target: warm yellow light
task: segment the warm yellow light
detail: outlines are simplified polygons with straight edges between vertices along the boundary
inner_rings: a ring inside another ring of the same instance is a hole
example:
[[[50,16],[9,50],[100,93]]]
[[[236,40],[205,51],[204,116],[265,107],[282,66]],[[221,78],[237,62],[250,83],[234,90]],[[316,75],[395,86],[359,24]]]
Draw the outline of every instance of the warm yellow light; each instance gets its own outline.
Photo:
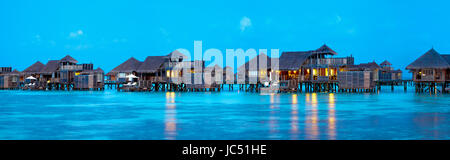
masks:
[[[295,75],[297,71],[294,71],[294,73]]]
[[[170,77],[171,73],[170,75],[170,70],[168,70],[166,74],[167,77]]]
[[[325,68],[325,76],[328,76],[330,74],[328,72],[328,68]]]
[[[317,76],[317,69],[313,69],[313,76]]]
[[[330,75],[333,76],[334,74],[334,69],[330,69]]]
[[[297,104],[298,102],[297,103],[298,98],[297,100],[297,94],[293,94],[292,97],[292,102],[293,104]]]
[[[75,75],[76,76],[80,75],[80,72],[76,72]]]

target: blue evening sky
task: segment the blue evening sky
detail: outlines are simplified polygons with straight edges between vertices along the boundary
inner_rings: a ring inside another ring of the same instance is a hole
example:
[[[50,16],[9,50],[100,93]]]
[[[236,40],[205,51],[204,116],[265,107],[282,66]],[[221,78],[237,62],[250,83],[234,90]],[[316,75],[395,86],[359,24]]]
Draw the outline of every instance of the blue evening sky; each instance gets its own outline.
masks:
[[[270,1],[215,0],[197,1],[144,1],[132,0],[128,1],[72,0],[57,1],[39,0],[22,0],[18,1],[0,1],[0,66],[9,66],[22,70],[38,60],[44,63],[51,59],[59,59],[69,54],[81,62],[92,63],[108,71],[132,56],[141,60],[150,55],[165,55],[178,48],[193,50],[193,40],[203,40],[203,50],[210,48],[218,48],[224,52],[228,48],[280,49],[280,51],[296,51],[316,49],[325,43],[343,56],[354,55],[357,63],[370,62],[374,60],[379,63],[386,59],[393,63],[394,67],[403,69],[412,61],[433,47],[440,53],[450,53],[450,13],[448,9],[450,2],[445,0],[416,1],[412,0],[382,0],[364,1],[360,0],[296,1],[286,1],[282,0]]]

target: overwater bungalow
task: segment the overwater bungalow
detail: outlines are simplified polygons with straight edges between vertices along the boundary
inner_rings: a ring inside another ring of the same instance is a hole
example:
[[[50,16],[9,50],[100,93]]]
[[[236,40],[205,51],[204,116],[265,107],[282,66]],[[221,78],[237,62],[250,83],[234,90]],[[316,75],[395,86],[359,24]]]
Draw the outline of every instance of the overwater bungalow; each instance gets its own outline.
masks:
[[[448,92],[450,87],[448,85],[450,81],[450,54],[440,54],[433,49],[431,49],[423,55],[407,66],[406,69],[412,73],[412,78],[414,82],[416,88],[416,92],[438,92],[442,91],[443,92]],[[441,86],[440,90],[436,86]]]
[[[207,66],[204,70],[205,83],[212,84],[223,84],[224,80],[223,73],[223,68],[216,64],[216,65],[208,67]]]
[[[402,80],[402,71],[399,69],[395,70],[392,66],[392,64],[388,61],[386,60],[380,64],[381,69],[380,69],[378,77],[379,79],[379,81],[393,81]]]
[[[233,68],[229,66],[225,66],[227,67],[224,67],[223,72],[224,84],[229,84],[231,88],[234,83],[235,85],[236,79],[236,78]]]
[[[127,81],[127,76],[132,74],[133,75],[137,75],[137,71],[141,65],[143,63],[133,57],[131,57],[131,58],[116,67],[108,73],[106,74],[107,80],[111,81],[114,83],[123,83]]]
[[[145,60],[139,67],[136,71],[138,75],[136,76],[140,77],[140,80],[147,81],[154,81],[154,82],[158,81],[162,81],[162,79],[160,78],[164,73],[162,69],[162,66],[166,60],[166,56],[148,56]]]
[[[90,89],[99,90],[103,90],[104,88],[104,71],[100,68],[95,69],[97,70],[86,70],[79,73],[74,79],[74,90],[92,90]]]
[[[12,68],[10,67],[0,67],[0,89],[17,89],[19,88],[20,80],[19,82],[20,72],[16,70],[12,71],[11,72]]]
[[[336,87],[337,77],[338,72],[343,66],[350,65],[354,65],[354,59],[352,56],[335,58],[334,56],[339,54],[325,44],[319,48],[315,50],[306,51],[288,52],[283,52],[279,59],[280,63],[279,68],[279,75],[281,82],[287,82],[288,84],[285,90],[302,90],[303,83],[305,86],[305,90],[310,91],[322,91],[326,90],[329,91]]]
[[[263,53],[261,53],[247,62],[243,65],[238,68],[237,79],[238,77],[238,84],[256,84],[263,83],[269,81],[270,81],[271,77],[276,75],[275,73],[276,71],[271,69],[274,66],[278,66],[278,64],[272,64],[273,61],[274,63],[278,62],[278,58],[272,58]]]
[[[21,74],[21,81],[25,84],[24,88],[25,89],[30,89],[30,86],[25,85],[27,84],[32,84],[27,81],[36,81],[31,88],[39,89],[43,90],[48,89],[56,89],[69,90],[75,88],[74,83],[78,76],[80,76],[84,73],[83,75],[90,74],[93,76],[100,74],[100,70],[97,72],[89,72],[93,70],[93,64],[78,64],[78,61],[73,58],[69,55],[68,55],[59,60],[51,60],[45,65],[40,62],[37,62],[23,71]],[[96,86],[93,88],[88,89],[102,89],[104,86],[92,85],[90,86]],[[77,80],[78,84],[83,83],[89,83],[88,80],[81,82]]]
[[[58,70],[60,64],[59,60],[50,60],[38,73],[40,73],[40,77],[39,81],[44,82],[50,83],[53,82],[57,82]]]
[[[26,78],[31,76],[32,77],[39,79],[40,77],[40,72],[45,66],[44,64],[38,61],[36,62],[21,72],[20,81],[22,82],[26,82],[27,80]]]
[[[353,65],[355,59],[351,56],[347,57],[335,58],[334,56],[339,54],[326,45],[324,45],[319,48],[315,50],[308,51],[290,52],[283,52],[280,58],[280,76],[281,80],[296,80],[303,81],[320,82],[335,81],[336,79],[337,72],[342,66],[349,65]]]
[[[376,86],[376,81],[378,81],[378,78],[379,72],[381,68],[376,62],[372,62],[368,63],[363,63],[356,65],[347,65],[342,67],[338,73],[337,77],[339,88],[342,91],[354,91],[358,90],[369,91],[373,91]]]
[[[165,56],[149,56],[142,62],[134,58],[129,59],[112,70],[106,75],[109,82],[115,84],[119,90],[134,91],[149,91],[156,90],[154,91],[164,90],[184,90],[188,88],[205,88],[203,77],[203,71],[205,63],[204,61],[195,60],[195,61],[188,60],[187,56],[177,51],[174,51]],[[136,81],[136,85],[123,85],[129,81],[131,76],[135,76]],[[197,81],[197,85],[193,83]]]

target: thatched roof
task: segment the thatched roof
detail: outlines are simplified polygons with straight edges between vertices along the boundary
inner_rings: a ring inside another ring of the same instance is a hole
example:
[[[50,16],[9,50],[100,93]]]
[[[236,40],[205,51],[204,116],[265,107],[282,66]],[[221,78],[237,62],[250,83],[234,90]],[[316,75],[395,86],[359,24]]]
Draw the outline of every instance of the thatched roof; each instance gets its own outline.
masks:
[[[324,45],[319,48],[320,49],[318,49],[314,51],[318,54],[326,54],[337,55],[337,52],[336,52],[329,47],[325,44]]]
[[[441,54],[441,55],[447,62],[448,63],[450,64],[450,54]]]
[[[395,70],[393,70],[390,72],[397,73],[401,73],[403,72],[399,69]]]
[[[388,61],[387,60],[383,61],[380,65],[389,65],[387,66],[393,65]]]
[[[50,60],[40,72],[42,74],[51,74],[57,71],[57,70],[59,66],[59,61],[57,60]]]
[[[296,70],[300,69],[300,68],[308,58],[309,57],[315,53],[311,51],[305,51],[303,52],[283,52],[281,56],[280,57],[280,67],[279,65],[280,70]]]
[[[104,73],[104,71],[100,68],[95,69],[97,70],[86,70],[82,72],[82,74],[86,74],[97,73]]]
[[[182,60],[187,60],[188,57],[177,50],[176,50],[172,52],[165,57],[170,58],[176,59],[181,57],[184,59]]]
[[[74,63],[78,63],[78,61],[74,59],[74,58],[69,55],[66,56],[59,61],[62,62],[67,62]]]
[[[369,69],[371,70],[376,69],[380,69],[381,67],[375,62],[371,62],[369,63],[363,63],[356,65],[348,65],[347,68],[349,70],[364,70]]]
[[[305,63],[308,58],[314,55],[320,54],[337,55],[337,53],[329,47],[326,45],[324,45],[319,48],[315,50],[307,51],[287,52],[283,52],[281,56],[280,57],[280,67],[279,65],[280,70],[298,70]]]
[[[45,65],[38,61],[32,65],[24,70],[22,73],[31,73],[31,74],[35,73],[39,73],[45,66]]]
[[[437,52],[433,49],[431,49],[423,55],[417,59],[412,63],[405,68],[409,70],[414,69],[420,69],[424,68],[435,69],[443,69],[450,68],[450,64],[447,60],[447,59],[442,56]]]
[[[98,68],[95,70],[93,71],[99,73],[103,73],[105,71],[99,67],[100,68]]]
[[[234,73],[234,71],[232,67],[228,66],[227,66],[223,68],[224,74],[227,72]]]
[[[137,72],[142,73],[156,73],[158,71],[165,61],[165,56],[148,56],[144,62],[140,66],[137,70]]]
[[[224,68],[223,68],[216,64],[217,65],[207,67],[203,70],[208,71],[215,71],[221,69],[222,69],[223,72]]]
[[[247,62],[243,65],[239,67],[239,69],[243,69],[243,66],[245,70],[249,70],[250,68],[250,64],[253,63],[251,64],[256,64],[256,69],[259,69],[260,64],[259,59],[266,59],[266,65],[267,69],[271,69],[272,67],[272,61],[273,59],[274,61],[278,58],[271,58],[266,55],[267,54],[262,53],[260,54]],[[273,64],[274,65],[279,65],[277,64]]]
[[[133,57],[132,57],[118,66],[108,73],[108,75],[118,73],[127,73],[131,72],[136,71],[138,70],[142,63],[143,62],[139,61]]]

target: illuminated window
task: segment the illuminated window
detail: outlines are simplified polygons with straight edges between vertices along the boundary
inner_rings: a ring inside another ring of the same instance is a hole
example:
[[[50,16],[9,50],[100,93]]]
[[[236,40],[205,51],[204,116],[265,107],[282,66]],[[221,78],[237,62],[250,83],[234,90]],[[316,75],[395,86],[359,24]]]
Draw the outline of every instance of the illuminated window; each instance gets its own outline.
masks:
[[[317,76],[317,69],[313,69],[313,76]]]
[[[168,76],[169,78],[171,73],[169,69],[166,74],[167,78]]]

